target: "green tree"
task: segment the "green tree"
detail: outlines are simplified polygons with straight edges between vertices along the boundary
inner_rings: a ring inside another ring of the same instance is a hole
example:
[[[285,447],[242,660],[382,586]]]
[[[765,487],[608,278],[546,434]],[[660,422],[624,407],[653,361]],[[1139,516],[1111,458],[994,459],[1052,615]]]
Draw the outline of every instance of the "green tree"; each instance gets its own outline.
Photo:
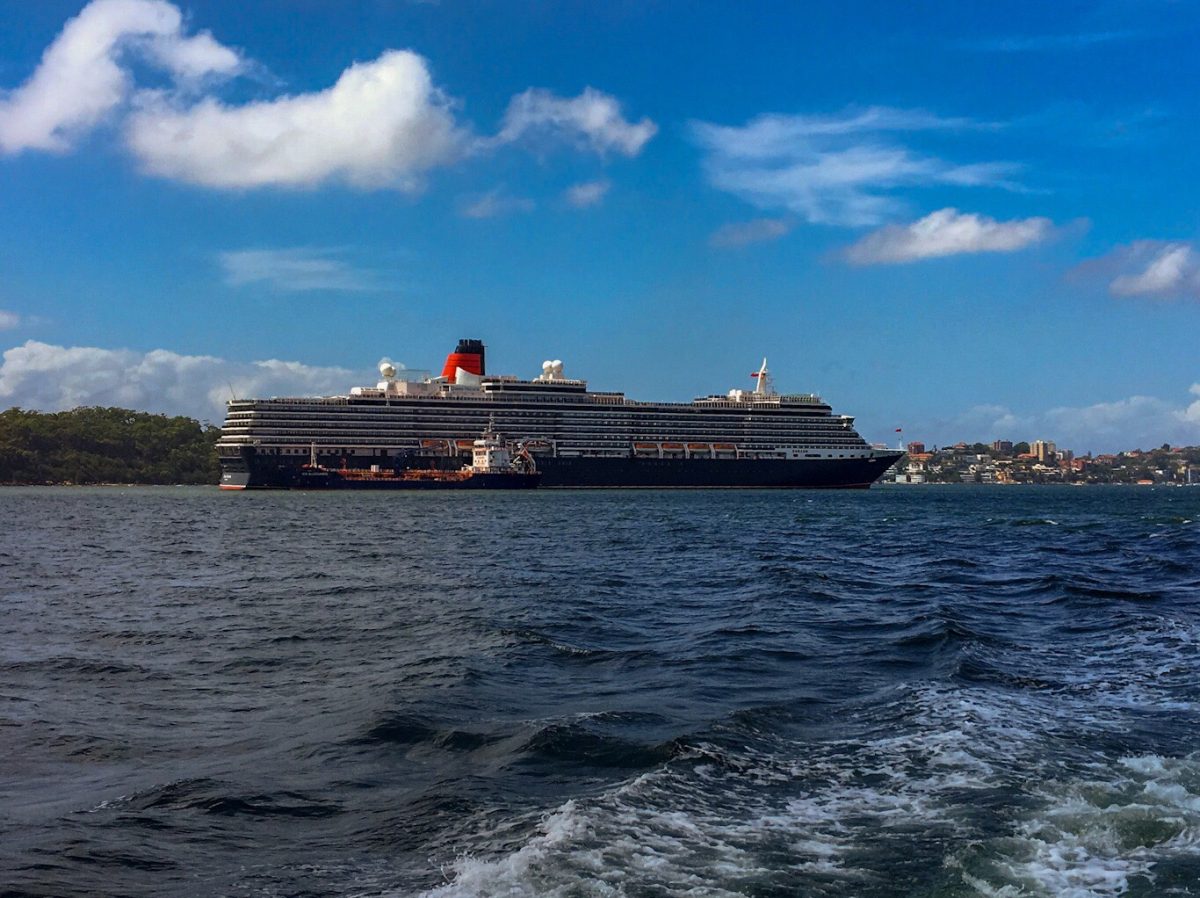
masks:
[[[219,467],[214,447],[221,430],[182,416],[171,417],[117,408],[86,407],[52,414],[13,408],[0,413],[0,483],[100,483],[105,482],[191,484],[219,482]]]

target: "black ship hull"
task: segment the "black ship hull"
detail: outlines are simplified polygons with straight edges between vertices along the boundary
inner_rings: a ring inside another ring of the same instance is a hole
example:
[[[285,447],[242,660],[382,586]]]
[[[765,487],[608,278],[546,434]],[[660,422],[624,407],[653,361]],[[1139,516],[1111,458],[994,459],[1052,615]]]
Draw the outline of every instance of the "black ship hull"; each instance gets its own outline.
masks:
[[[504,472],[494,472],[474,474],[463,478],[446,478],[426,477],[416,478],[361,476],[348,475],[336,470],[311,471],[302,469],[289,488],[308,490],[355,490],[378,491],[407,490],[425,491],[442,490],[499,490],[532,489],[539,486],[541,475],[536,473]]]
[[[537,463],[541,476],[540,487],[547,488],[868,488],[901,456],[900,452],[877,452],[871,457],[804,459],[764,459],[593,457],[539,457]],[[222,489],[302,489],[302,460],[259,454],[247,448],[239,456],[222,456]],[[440,468],[448,471],[462,466],[462,458],[413,455],[403,461],[403,468]]]

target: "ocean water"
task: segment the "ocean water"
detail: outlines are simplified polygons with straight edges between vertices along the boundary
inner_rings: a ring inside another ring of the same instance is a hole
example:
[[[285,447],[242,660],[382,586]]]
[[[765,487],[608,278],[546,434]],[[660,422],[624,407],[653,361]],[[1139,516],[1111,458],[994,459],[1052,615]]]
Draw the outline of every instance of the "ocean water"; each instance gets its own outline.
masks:
[[[577,492],[398,494],[221,493],[207,488],[3,489],[0,495],[0,895],[376,896],[1200,896],[1200,489],[893,487],[861,492]]]

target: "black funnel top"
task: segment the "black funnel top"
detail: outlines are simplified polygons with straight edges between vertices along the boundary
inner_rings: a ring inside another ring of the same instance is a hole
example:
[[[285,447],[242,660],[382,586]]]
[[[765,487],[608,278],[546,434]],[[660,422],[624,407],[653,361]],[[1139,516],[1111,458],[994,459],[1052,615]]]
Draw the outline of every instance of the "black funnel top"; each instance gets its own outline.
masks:
[[[486,374],[485,357],[485,347],[483,342],[478,339],[464,339],[459,340],[455,353],[461,353],[478,354],[480,362],[480,375]]]

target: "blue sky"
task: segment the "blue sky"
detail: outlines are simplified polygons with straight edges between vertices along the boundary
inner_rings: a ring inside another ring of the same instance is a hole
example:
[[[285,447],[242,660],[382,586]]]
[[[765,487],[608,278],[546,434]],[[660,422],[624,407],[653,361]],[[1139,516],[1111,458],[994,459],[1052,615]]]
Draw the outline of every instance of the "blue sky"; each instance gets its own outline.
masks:
[[[0,1],[0,350],[0,404],[47,408],[112,403],[218,419],[226,394],[332,392],[369,379],[381,355],[433,369],[461,335],[485,339],[491,370],[536,375],[544,358],[564,358],[569,374],[641,399],[682,399],[744,385],[765,354],[782,389],[820,392],[872,439],[981,440],[1046,438],[1084,451],[1200,441],[1200,250],[1197,211],[1200,10],[1189,2],[974,4],[517,3],[97,0],[90,3]]]

